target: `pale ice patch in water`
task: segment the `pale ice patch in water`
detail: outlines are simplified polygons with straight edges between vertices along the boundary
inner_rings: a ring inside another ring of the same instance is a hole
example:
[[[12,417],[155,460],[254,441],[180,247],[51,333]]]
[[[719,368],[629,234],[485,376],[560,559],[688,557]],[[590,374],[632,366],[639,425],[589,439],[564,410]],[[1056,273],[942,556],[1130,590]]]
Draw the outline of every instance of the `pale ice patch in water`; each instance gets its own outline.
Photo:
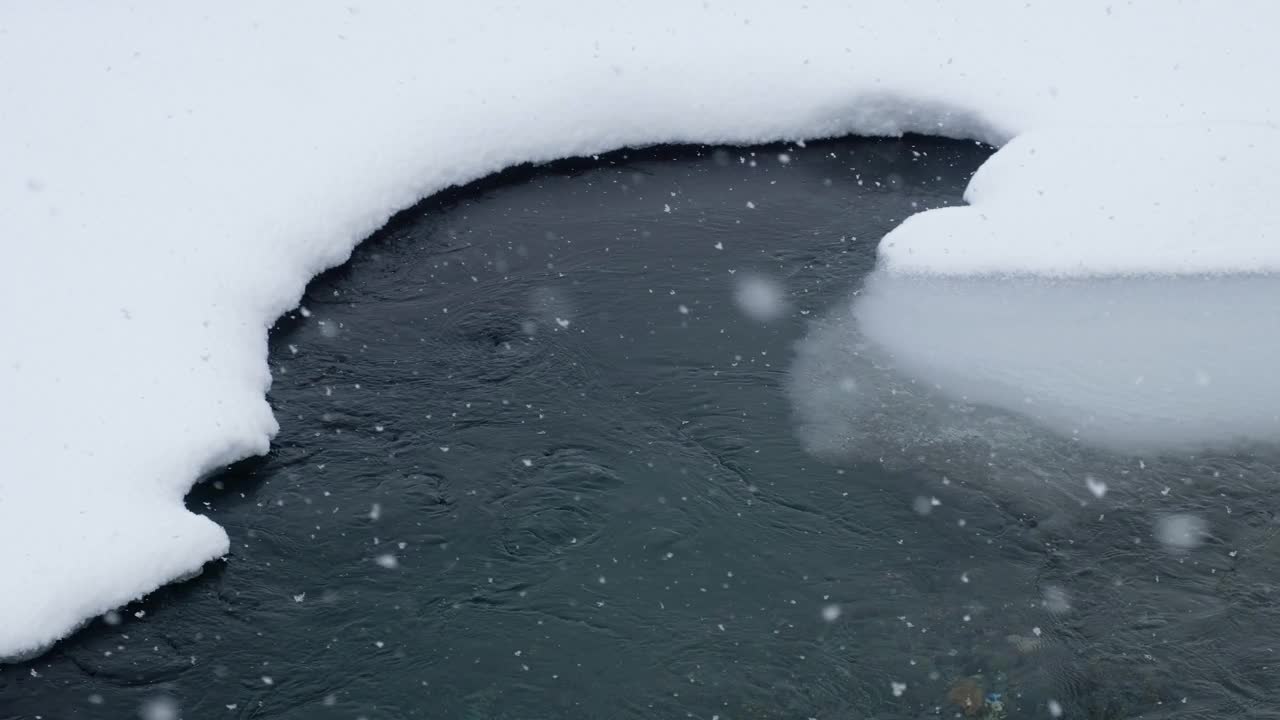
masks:
[[[798,344],[788,377],[787,392],[793,407],[796,432],[807,452],[831,460],[875,461],[895,470],[936,470],[939,475],[953,473],[966,462],[986,469],[997,478],[1012,464],[1020,466],[1010,473],[1030,478],[1052,472],[1064,478],[1054,486],[1081,500],[1088,492],[1079,479],[1087,470],[1062,462],[1062,453],[1072,451],[1072,443],[1052,438],[1015,416],[958,402],[900,372],[880,350],[862,335],[849,305],[842,305],[832,314],[816,320]],[[923,493],[912,502],[912,508],[922,516],[935,507],[932,496]],[[1017,448],[1016,452],[993,456],[993,452]],[[1034,466],[1043,458],[1045,467]]]
[[[1143,455],[1143,463],[1124,450],[1133,446],[1118,442],[1142,427],[1115,430],[1117,437],[1092,446],[1081,437],[1028,412],[1022,403],[982,403],[976,393],[954,393],[945,383],[933,383],[921,373],[907,371],[899,360],[865,335],[858,304],[875,292],[874,282],[853,302],[841,303],[831,313],[812,322],[805,337],[797,343],[786,386],[798,439],[808,453],[833,462],[872,462],[890,471],[930,479],[930,484],[905,489],[903,501],[920,515],[929,514],[938,477],[973,477],[1000,491],[1011,512],[1038,518],[1042,530],[1083,517],[1098,518],[1100,478],[1107,478],[1106,504],[1127,505],[1129,487],[1150,477],[1185,472],[1186,453],[1168,445],[1169,454]],[[1039,382],[1070,382],[1071,366],[1055,367],[1052,354],[1045,354],[1045,367],[1036,368],[1029,358],[1036,350],[1029,347],[1010,355],[1013,370],[1042,371]],[[1009,373],[998,364],[1006,359],[993,353],[960,365],[978,372]],[[952,343],[981,354],[980,341],[945,337],[940,353]],[[911,326],[926,334],[934,329],[926,323],[919,323],[908,313],[898,334],[906,336]],[[986,317],[982,337],[989,339],[1002,332],[998,317]],[[1201,427],[1216,433],[1221,427],[1194,424],[1186,417],[1188,439]],[[841,389],[847,378],[854,378],[851,391]],[[1263,376],[1263,388],[1272,380]]]
[[[1188,277],[1130,277],[1067,279],[904,276],[877,271],[870,277],[852,309],[856,330],[882,364],[953,401],[1022,415],[1062,436],[1111,450],[1141,453],[1229,447],[1274,441],[1280,434],[1280,277],[1247,275]],[[1105,483],[1086,481],[1096,498],[1105,494]]]
[[[783,286],[776,280],[760,275],[747,274],[739,277],[735,283],[734,298],[740,310],[749,317],[760,322],[766,322],[780,318],[786,313],[788,305]]]

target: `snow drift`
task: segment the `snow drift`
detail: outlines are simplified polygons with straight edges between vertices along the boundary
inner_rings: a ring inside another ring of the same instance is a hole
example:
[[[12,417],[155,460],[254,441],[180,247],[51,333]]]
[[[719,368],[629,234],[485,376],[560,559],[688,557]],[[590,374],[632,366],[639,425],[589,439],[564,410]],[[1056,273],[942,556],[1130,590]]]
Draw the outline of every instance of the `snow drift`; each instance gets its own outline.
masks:
[[[431,193],[514,164],[661,142],[750,143],[854,133],[889,135],[912,131],[997,142],[1043,130],[1015,141],[973,193],[974,208],[910,221],[885,248],[886,267],[925,273],[1082,273],[1271,270],[1280,265],[1273,206],[1243,201],[1214,186],[1225,178],[1255,178],[1254,200],[1277,188],[1250,157],[1275,158],[1275,84],[1252,81],[1280,57],[1270,33],[1280,15],[1272,3],[895,3],[650,3],[624,7],[585,2],[532,2],[513,5],[315,2],[302,11],[242,1],[205,8],[159,2],[87,4],[55,1],[0,7],[0,233],[7,271],[0,298],[11,318],[0,341],[0,435],[6,466],[0,477],[0,657],[36,653],[89,618],[196,570],[229,549],[223,530],[184,509],[181,498],[202,473],[265,449],[277,427],[267,404],[266,329],[298,300],[309,277],[346,259],[353,246],[398,210]],[[1207,198],[1210,221],[1157,241],[1175,218],[1192,219]],[[1082,138],[1106,138],[1106,151],[1065,152]],[[1097,205],[1127,210],[1114,224]],[[1220,152],[1202,151],[1208,135]]]

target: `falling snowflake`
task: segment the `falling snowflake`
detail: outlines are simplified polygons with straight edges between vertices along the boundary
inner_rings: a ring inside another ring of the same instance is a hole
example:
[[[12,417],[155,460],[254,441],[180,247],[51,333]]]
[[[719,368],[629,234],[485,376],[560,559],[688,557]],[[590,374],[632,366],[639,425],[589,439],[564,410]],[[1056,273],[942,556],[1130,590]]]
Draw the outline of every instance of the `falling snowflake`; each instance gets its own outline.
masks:
[[[763,322],[777,319],[785,313],[787,308],[784,289],[777,281],[756,275],[745,275],[737,281],[735,289],[735,300],[740,310],[753,319]]]
[[[1108,488],[1106,483],[1088,474],[1085,478],[1085,484],[1089,491],[1097,498],[1101,499],[1106,495]]]

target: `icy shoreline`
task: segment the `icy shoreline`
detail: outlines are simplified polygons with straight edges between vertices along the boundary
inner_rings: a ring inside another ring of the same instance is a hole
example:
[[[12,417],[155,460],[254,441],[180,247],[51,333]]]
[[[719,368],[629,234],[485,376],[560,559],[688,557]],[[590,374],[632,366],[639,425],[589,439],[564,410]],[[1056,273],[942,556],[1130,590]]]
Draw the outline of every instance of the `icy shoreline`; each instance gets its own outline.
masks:
[[[1078,3],[1066,7],[994,2],[976,8],[922,3],[857,8],[843,4],[698,6],[670,3],[623,10],[584,3],[530,3],[526,8],[431,10],[410,3],[361,7],[347,3],[313,4],[305,17],[248,3],[220,6],[215,17],[160,3],[114,7],[55,2],[0,10],[0,225],[9,273],[0,298],[16,317],[0,347],[0,448],[10,463],[0,478],[0,543],[11,550],[0,564],[0,657],[29,656],[93,617],[192,572],[228,551],[226,532],[181,504],[196,477],[237,458],[265,452],[277,427],[267,403],[266,334],[274,319],[295,305],[310,277],[347,259],[352,248],[395,212],[434,192],[519,164],[663,142],[747,144],[848,134],[889,135],[917,132],[1000,143],[1026,133],[990,162],[970,191],[973,207],[915,217],[882,247],[886,268],[933,274],[1023,272],[1046,274],[1276,270],[1280,265],[1275,204],[1262,202],[1278,183],[1262,171],[1280,158],[1280,138],[1266,122],[1280,111],[1278,91],[1247,80],[1280,56],[1268,33],[1280,13],[1267,3],[1169,5]],[[1209,237],[1200,217],[1228,223],[1229,233]]]

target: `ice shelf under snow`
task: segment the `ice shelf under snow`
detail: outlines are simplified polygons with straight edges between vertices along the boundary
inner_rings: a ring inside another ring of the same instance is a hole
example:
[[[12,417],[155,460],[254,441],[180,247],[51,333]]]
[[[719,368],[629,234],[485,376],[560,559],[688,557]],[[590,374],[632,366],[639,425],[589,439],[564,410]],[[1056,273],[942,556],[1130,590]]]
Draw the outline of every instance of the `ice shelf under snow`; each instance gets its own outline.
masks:
[[[202,474],[266,448],[277,427],[268,406],[267,329],[298,301],[310,277],[347,259],[352,248],[397,210],[439,190],[521,163],[663,142],[746,143],[850,134],[927,133],[1006,144],[974,180],[968,208],[932,212],[906,221],[882,246],[883,311],[915,306],[930,320],[928,298],[888,280],[931,275],[1043,275],[1077,278],[1121,274],[1262,273],[1280,269],[1276,202],[1280,89],[1264,77],[1280,60],[1273,34],[1280,12],[1273,2],[871,2],[427,3],[311,2],[304,9],[235,0],[208,7],[148,0],[130,4],[51,1],[0,6],[0,232],[6,273],[0,297],[9,316],[0,343],[0,657],[35,653],[97,615],[197,570],[229,549],[225,531],[183,507],[182,497]],[[887,353],[940,384],[956,369],[917,358],[913,338],[872,331]],[[977,390],[996,402],[1024,377],[1019,368],[984,379]],[[962,362],[981,362],[972,348],[956,346]]]

